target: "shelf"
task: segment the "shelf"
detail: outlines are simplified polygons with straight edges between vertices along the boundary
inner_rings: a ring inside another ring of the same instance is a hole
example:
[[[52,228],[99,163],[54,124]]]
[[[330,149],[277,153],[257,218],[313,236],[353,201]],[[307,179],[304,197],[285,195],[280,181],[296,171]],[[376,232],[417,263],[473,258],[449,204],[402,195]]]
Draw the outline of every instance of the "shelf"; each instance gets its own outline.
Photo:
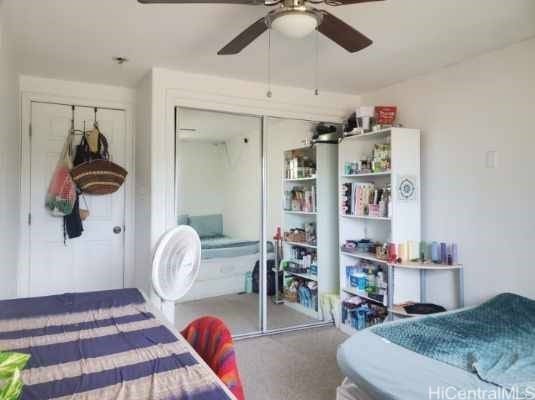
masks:
[[[287,182],[298,182],[315,181],[316,179],[316,177],[307,177],[303,178],[285,178],[284,181]]]
[[[369,173],[355,174],[345,175],[341,175],[342,178],[348,178],[346,179],[355,178],[366,177],[383,176],[387,176],[391,175],[391,171],[385,171],[383,172],[375,172]]]
[[[286,261],[286,262],[295,264],[300,265],[304,265],[303,260],[291,259],[284,259],[281,261]]]
[[[317,282],[318,281],[318,277],[316,275],[301,273],[296,273],[285,270],[283,270],[285,274],[287,274],[298,277],[308,280],[315,281]]]
[[[302,260],[292,259],[284,259],[281,261],[286,261],[286,262],[295,264],[299,265],[303,265],[303,261]]]
[[[407,262],[393,263],[393,257],[389,258],[381,252],[376,253],[374,248],[359,247],[354,249],[343,246],[346,241],[367,238],[383,242],[404,243],[410,239],[418,243],[421,239],[421,203],[419,196],[421,170],[420,169],[421,132],[417,129],[411,129],[394,126],[381,129],[377,126],[375,131],[363,132],[356,129],[345,137],[338,147],[339,217],[339,239],[340,275],[339,290],[345,300],[355,296],[353,300],[357,303],[361,300],[369,305],[382,304],[383,310],[388,310],[387,319],[411,316],[398,306],[406,299],[419,299],[423,302],[428,300],[425,282],[432,272],[424,270],[451,270],[460,272],[452,274],[462,283],[463,272],[455,266],[442,266],[430,263]],[[382,272],[388,298],[384,299],[373,292],[368,293],[353,286],[346,279],[346,266],[364,264]],[[374,184],[376,190],[390,184],[392,204],[395,210],[387,212],[382,207],[370,206],[370,215],[363,213],[368,213],[368,208],[362,208],[362,203],[355,201],[355,185]],[[349,162],[359,159],[359,155],[373,156],[374,149],[383,144],[389,144],[391,164],[375,164],[376,168],[368,167],[368,169],[348,168]],[[406,176],[413,183],[416,190],[413,201],[407,201],[398,207],[395,179]],[[350,327],[340,327],[349,334],[356,331]],[[404,229],[395,229],[398,224]],[[411,254],[411,259],[420,256]]]
[[[409,269],[426,270],[456,270],[461,269],[464,267],[460,264],[454,265],[441,264],[437,264],[430,262],[423,262],[425,263],[417,262],[404,262],[402,263],[395,263],[389,264],[395,268]]]
[[[303,215],[317,215],[318,213],[319,212],[314,212],[298,211],[284,210],[284,213],[290,214]]]
[[[285,150],[280,165],[281,173],[276,178],[281,184],[282,191],[275,193],[280,199],[281,230],[285,233],[282,260],[293,262],[292,258],[300,258],[299,253],[311,254],[319,268],[309,268],[309,257],[305,257],[306,265],[288,265],[284,271],[285,280],[297,280],[304,284],[317,286],[318,303],[312,310],[298,303],[284,302],[288,307],[305,316],[306,320],[314,321],[322,318],[323,314],[319,304],[319,297],[325,293],[339,293],[338,271],[334,267],[338,265],[338,255],[335,250],[339,243],[338,226],[338,204],[336,200],[338,189],[338,146],[311,146],[298,149],[294,148]],[[284,191],[290,191],[299,186],[301,191],[307,191],[306,195],[292,196]],[[297,229],[301,234],[287,234]],[[294,157],[298,157],[300,162],[291,161]],[[326,247],[326,251],[319,250],[319,246]],[[290,205],[290,198],[295,201]],[[300,169],[294,169],[299,164]],[[308,234],[309,230],[315,234]],[[325,268],[330,265],[334,268]]]
[[[353,253],[345,251],[341,251],[341,254],[350,257],[355,258],[362,259],[378,263],[387,264],[388,264],[387,260],[383,260],[378,258],[372,254],[370,253]]]
[[[376,299],[369,297],[368,296],[363,294],[354,288],[349,287],[345,287],[344,289],[343,287],[343,291],[349,294],[360,297],[364,299],[375,303],[384,307],[384,303]]]
[[[283,241],[287,244],[291,246],[301,247],[306,248],[317,249],[317,246],[315,245],[303,242],[299,242]]]
[[[358,134],[349,134],[348,136],[344,136],[343,140],[353,140],[361,138],[383,138],[390,135],[393,128],[387,128],[375,131],[374,131]]]
[[[364,253],[341,251],[341,254],[346,256],[370,261],[385,264],[390,265],[395,268],[410,269],[414,269],[419,270],[423,269],[428,270],[445,270],[443,271],[452,270],[456,270],[464,268],[462,265],[452,265],[436,264],[429,262],[422,263],[416,262],[391,263],[386,260],[380,259],[370,253]]]
[[[364,216],[360,216],[344,214],[339,215],[343,218],[357,219],[370,220],[387,221],[391,221],[391,218],[387,217],[380,217]]]
[[[299,312],[311,317],[312,318],[319,319],[319,313],[313,309],[304,306],[299,303],[295,302],[291,302],[285,301],[285,305]]]

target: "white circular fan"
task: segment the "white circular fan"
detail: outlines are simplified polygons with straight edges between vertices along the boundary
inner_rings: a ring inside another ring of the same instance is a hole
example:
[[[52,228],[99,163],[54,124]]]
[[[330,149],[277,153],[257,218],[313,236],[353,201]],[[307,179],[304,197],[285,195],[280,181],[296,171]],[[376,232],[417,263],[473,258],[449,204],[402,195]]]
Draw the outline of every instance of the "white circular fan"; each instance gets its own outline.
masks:
[[[161,239],[154,254],[152,268],[152,278],[153,296],[161,310],[170,322],[174,322],[175,306],[175,302],[184,296],[192,287],[198,275],[201,261],[201,244],[200,239],[196,231],[189,226],[182,225],[168,231]]]

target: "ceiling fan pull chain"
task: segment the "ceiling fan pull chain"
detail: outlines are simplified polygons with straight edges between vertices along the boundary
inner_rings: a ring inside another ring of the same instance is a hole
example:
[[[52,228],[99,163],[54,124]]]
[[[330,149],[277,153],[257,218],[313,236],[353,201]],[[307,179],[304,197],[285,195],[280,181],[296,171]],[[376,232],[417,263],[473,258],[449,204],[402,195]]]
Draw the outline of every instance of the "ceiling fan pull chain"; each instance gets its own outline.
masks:
[[[317,97],[319,94],[319,87],[318,89],[319,83],[318,85],[319,77],[319,33],[318,29],[316,29],[315,34],[315,84],[315,89],[314,93]]]
[[[94,128],[98,129],[99,125],[98,124],[98,117],[97,119],[98,108],[96,107],[94,107]]]
[[[270,98],[272,97],[271,84],[271,28],[269,28],[268,31],[268,56],[267,60],[268,84],[268,90],[266,94],[267,97]]]

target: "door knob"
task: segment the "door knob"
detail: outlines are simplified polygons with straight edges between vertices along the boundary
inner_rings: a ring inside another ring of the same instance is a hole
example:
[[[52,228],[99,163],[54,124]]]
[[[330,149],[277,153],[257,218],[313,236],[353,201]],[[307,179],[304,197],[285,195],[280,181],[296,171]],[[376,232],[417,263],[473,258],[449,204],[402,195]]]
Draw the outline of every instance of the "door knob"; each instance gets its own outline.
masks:
[[[116,234],[118,234],[122,232],[122,228],[120,226],[116,226],[113,228],[113,232]]]

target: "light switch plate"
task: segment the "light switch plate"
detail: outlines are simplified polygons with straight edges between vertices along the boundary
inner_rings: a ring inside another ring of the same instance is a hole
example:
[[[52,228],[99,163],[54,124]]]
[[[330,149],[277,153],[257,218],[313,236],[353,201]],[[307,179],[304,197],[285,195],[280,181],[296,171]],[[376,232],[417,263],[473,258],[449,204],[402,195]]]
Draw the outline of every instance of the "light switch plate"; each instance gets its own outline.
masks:
[[[497,167],[497,152],[494,150],[488,150],[486,154],[486,168],[493,169]]]

